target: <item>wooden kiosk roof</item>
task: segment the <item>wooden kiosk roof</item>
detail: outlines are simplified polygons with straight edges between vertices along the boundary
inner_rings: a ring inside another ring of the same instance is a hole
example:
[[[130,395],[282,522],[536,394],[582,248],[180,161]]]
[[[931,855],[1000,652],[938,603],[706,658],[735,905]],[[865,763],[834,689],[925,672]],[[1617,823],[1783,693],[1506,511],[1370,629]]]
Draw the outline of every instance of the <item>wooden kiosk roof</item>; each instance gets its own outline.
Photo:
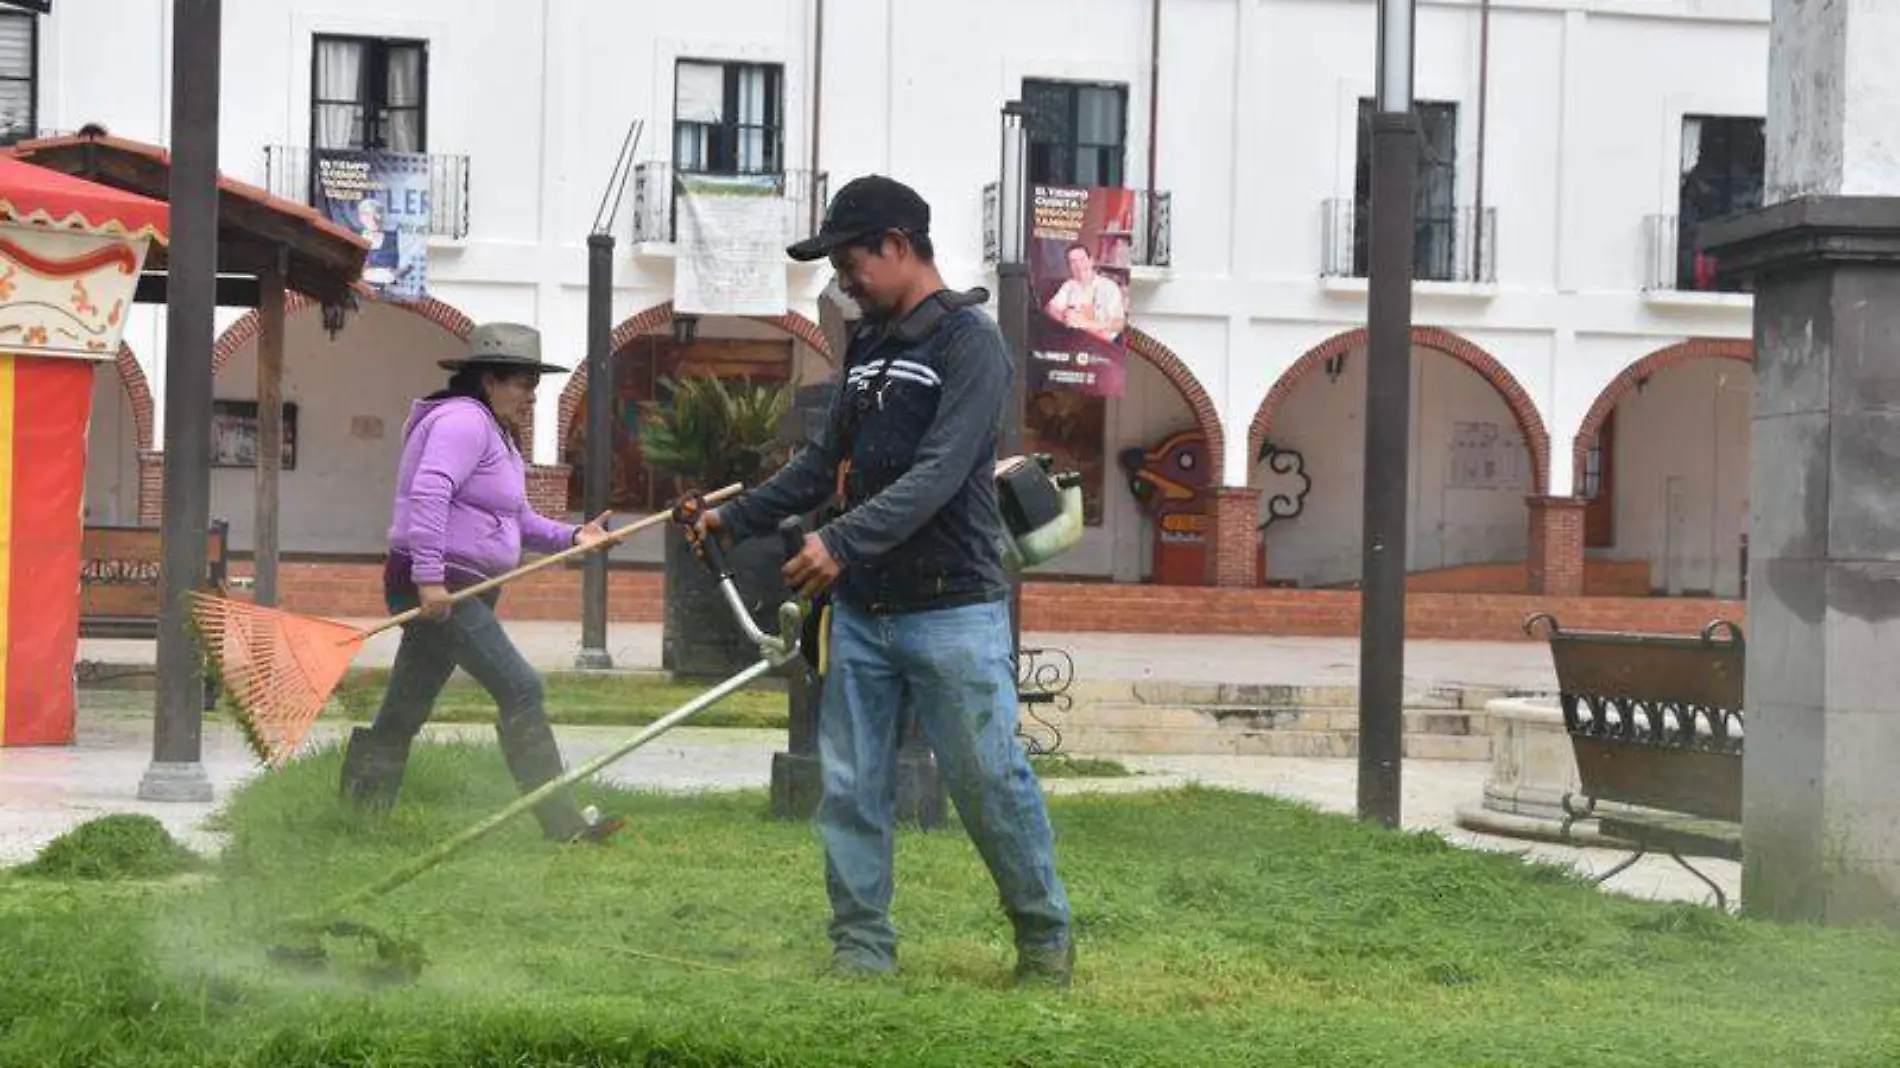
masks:
[[[358,286],[369,246],[355,232],[326,220],[314,209],[219,174],[219,276],[244,275],[254,279],[276,262],[281,250],[288,253],[287,288],[330,306],[347,305]],[[169,203],[171,154],[163,147],[106,135],[81,134],[24,141],[5,149],[3,154],[40,166]],[[220,305],[256,306],[257,286],[227,287],[228,278],[220,277]],[[147,272],[165,270],[165,247],[155,244],[148,255]],[[153,300],[150,290],[142,284],[140,300]],[[163,285],[152,287],[162,302]]]

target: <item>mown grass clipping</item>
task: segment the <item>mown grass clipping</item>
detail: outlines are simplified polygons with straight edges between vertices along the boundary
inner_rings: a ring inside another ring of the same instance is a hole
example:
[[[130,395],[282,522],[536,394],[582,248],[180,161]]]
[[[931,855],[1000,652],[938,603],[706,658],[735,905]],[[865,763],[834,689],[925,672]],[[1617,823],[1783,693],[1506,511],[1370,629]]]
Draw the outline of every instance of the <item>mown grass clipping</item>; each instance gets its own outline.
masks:
[[[525,817],[350,917],[426,947],[429,965],[409,986],[369,986],[340,954],[320,973],[274,968],[264,957],[277,921],[360,886],[509,802],[515,792],[494,746],[418,745],[395,813],[377,820],[338,807],[336,751],[324,748],[242,788],[221,821],[230,838],[207,879],[174,884],[53,882],[0,874],[0,1064],[51,1066],[425,1065],[1037,1066],[1249,1065],[1606,1068],[1900,1064],[1900,933],[1877,929],[1830,930],[1735,919],[1699,905],[1618,898],[1561,869],[1454,847],[1434,835],[1391,832],[1267,797],[1194,788],[1052,798],[1060,865],[1077,915],[1077,984],[1067,992],[1014,989],[1010,929],[985,868],[961,830],[904,831],[895,842],[901,975],[887,983],[826,980],[824,861],[813,825],[771,821],[761,792],[660,795],[585,785],[581,800],[628,813],[629,828],[606,849],[550,845]]]

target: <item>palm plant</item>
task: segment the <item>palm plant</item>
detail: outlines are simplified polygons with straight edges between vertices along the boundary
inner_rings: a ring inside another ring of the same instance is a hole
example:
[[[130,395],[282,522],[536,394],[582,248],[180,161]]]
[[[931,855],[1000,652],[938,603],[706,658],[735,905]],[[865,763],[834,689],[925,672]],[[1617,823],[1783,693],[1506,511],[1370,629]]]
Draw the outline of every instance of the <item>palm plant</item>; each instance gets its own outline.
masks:
[[[755,383],[750,378],[727,379],[708,375],[660,380],[665,400],[648,404],[641,430],[641,449],[649,466],[655,471],[704,488],[737,482],[752,487],[784,462],[787,449],[779,437],[780,426],[790,408],[794,391],[789,383]]]

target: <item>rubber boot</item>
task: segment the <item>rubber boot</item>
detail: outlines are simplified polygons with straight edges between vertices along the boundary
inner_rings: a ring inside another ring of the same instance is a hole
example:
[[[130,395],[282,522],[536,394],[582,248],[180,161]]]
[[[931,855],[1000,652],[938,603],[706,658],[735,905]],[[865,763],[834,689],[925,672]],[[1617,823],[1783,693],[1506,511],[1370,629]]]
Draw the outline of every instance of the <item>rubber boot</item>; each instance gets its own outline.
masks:
[[[343,761],[340,779],[340,793],[345,799],[366,810],[385,811],[393,807],[396,801],[410,748],[410,738],[380,734],[371,728],[357,727],[352,730]]]
[[[496,726],[506,764],[520,791],[525,794],[562,775],[564,770],[557,742],[547,721],[538,718],[530,722]],[[601,842],[625,824],[618,816],[603,816],[590,820],[578,807],[571,789],[562,788],[535,806],[535,814],[546,838],[561,842]]]

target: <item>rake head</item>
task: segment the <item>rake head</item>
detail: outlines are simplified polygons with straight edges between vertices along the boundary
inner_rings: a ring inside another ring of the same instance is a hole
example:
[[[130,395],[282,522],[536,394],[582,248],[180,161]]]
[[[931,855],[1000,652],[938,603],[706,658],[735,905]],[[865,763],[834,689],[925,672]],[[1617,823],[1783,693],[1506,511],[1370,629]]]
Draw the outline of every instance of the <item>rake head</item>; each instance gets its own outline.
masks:
[[[192,593],[191,615],[195,632],[213,678],[254,754],[273,767],[281,767],[295,752],[366,639],[358,628],[330,620],[304,616],[202,593]]]

